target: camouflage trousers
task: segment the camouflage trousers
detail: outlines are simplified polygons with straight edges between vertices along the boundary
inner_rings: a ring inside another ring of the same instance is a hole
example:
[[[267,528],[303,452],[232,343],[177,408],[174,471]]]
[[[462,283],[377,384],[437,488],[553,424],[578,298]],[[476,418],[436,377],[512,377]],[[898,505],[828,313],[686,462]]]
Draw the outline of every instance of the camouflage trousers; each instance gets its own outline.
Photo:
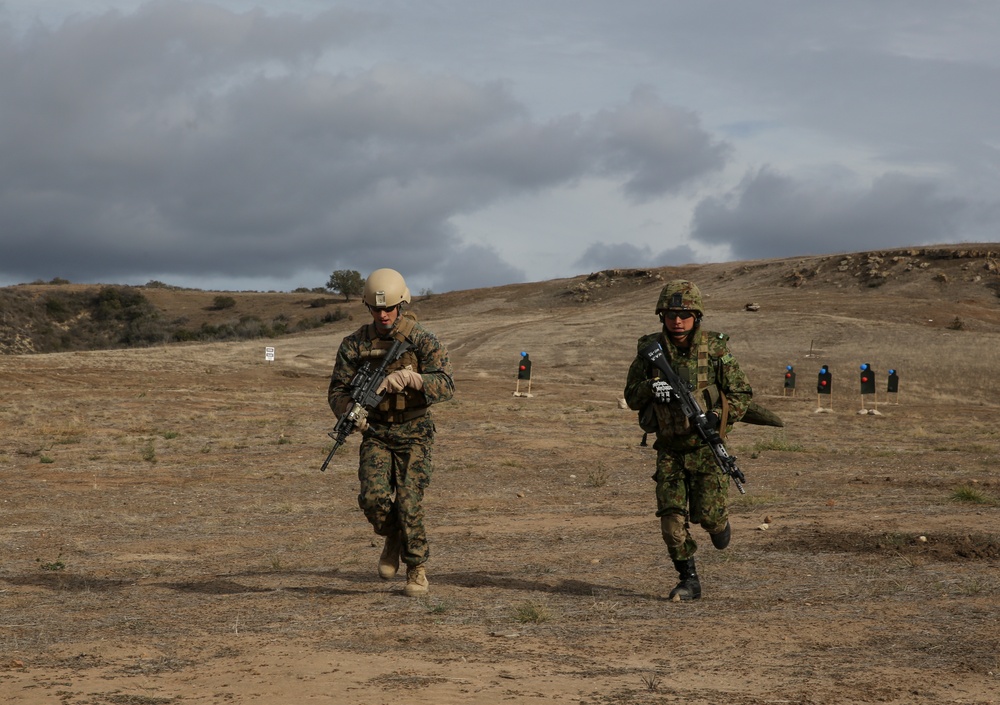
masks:
[[[657,516],[661,518],[661,532],[672,560],[686,560],[692,557],[698,548],[688,528],[692,524],[700,524],[708,533],[718,533],[724,529],[728,520],[727,500],[728,496],[728,478],[718,467],[710,448],[705,446],[683,453],[661,450],[657,452],[656,471],[653,478],[656,482]]]
[[[377,535],[386,536],[398,531],[403,537],[402,561],[410,567],[424,563],[429,558],[429,548],[424,524],[423,495],[431,476],[431,452],[434,428],[429,419],[420,419],[422,423],[410,422],[401,425],[423,427],[424,433],[396,435],[378,434],[376,425],[371,426],[374,433],[367,432],[361,444],[358,476],[360,481],[359,506]]]

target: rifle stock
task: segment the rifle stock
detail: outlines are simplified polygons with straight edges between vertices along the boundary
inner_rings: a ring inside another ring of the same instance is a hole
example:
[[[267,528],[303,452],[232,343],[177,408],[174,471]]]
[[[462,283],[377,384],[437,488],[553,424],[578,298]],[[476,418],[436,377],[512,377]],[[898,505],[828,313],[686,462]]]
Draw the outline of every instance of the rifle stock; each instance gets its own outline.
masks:
[[[320,468],[321,472],[325,471],[338,449],[355,429],[359,421],[366,418],[369,411],[377,406],[385,396],[385,392],[378,393],[378,390],[385,378],[387,368],[412,346],[406,341],[397,339],[385,354],[377,368],[373,368],[370,361],[365,361],[357,371],[350,384],[350,395],[352,403],[347,412],[339,417],[334,429],[327,434],[336,442]]]
[[[654,342],[641,350],[640,354],[645,357],[664,374],[666,380],[673,389],[682,412],[696,432],[710,448],[717,463],[723,472],[732,479],[741,494],[746,494],[743,484],[747,480],[737,464],[736,458],[728,453],[718,432],[708,421],[706,414],[702,410],[689,386],[683,382],[667,361],[665,354],[659,342]]]

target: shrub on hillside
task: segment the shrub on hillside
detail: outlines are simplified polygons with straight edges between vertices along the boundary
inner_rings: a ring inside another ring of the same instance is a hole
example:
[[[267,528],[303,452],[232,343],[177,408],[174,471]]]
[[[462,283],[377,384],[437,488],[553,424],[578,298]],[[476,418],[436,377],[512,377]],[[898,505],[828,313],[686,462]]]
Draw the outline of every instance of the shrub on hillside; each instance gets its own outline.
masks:
[[[214,297],[211,309],[216,310],[224,310],[233,308],[236,306],[236,302],[235,298],[231,296],[220,295]]]
[[[325,311],[322,317],[301,318],[283,312],[267,322],[256,316],[245,316],[222,323],[206,323],[194,330],[186,328],[190,323],[188,316],[179,316],[168,321],[146,297],[141,288],[122,286],[106,286],[80,291],[52,289],[36,295],[14,288],[0,289],[0,309],[4,310],[6,325],[0,325],[0,353],[23,352],[40,353],[150,346],[172,342],[203,342],[276,337],[297,331],[312,329],[348,317],[340,308]]]
[[[331,311],[326,313],[319,319],[321,324],[333,323],[349,317],[348,314],[343,311],[343,309],[338,307],[335,311]]]
[[[47,296],[44,302],[44,306],[46,314],[49,318],[58,322],[62,322],[68,319],[72,315],[70,307],[64,297],[58,296]]]
[[[100,321],[117,321],[126,322],[148,317],[155,318],[159,315],[158,311],[138,289],[130,287],[106,286],[101,288],[93,298],[91,305],[94,319]]]

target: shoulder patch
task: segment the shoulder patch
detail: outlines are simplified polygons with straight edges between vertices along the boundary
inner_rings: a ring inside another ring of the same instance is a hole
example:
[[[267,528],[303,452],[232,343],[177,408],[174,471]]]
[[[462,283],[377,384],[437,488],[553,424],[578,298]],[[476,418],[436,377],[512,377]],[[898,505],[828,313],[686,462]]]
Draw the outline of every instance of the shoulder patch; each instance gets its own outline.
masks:
[[[727,343],[729,339],[728,335],[723,333],[712,331],[706,331],[706,342],[708,349],[709,355],[715,358],[721,358],[729,353],[728,347]]]

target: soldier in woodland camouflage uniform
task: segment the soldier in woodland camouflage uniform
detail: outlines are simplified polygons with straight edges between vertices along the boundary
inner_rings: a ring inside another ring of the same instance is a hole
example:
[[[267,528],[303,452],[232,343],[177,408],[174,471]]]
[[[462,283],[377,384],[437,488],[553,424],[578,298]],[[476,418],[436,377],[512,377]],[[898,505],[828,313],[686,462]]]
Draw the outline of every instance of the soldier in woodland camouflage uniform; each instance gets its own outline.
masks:
[[[629,407],[640,412],[640,423],[645,431],[655,432],[657,514],[660,518],[662,536],[681,580],[670,594],[671,599],[692,600],[701,597],[701,586],[695,567],[694,556],[697,546],[689,531],[690,524],[700,524],[709,534],[714,546],[721,550],[729,544],[731,533],[727,508],[728,478],[717,465],[710,447],[691,429],[676,400],[673,390],[656,367],[642,355],[638,355],[629,368],[624,394]],[[658,339],[670,365],[694,392],[710,422],[714,424],[722,436],[745,414],[751,403],[752,390],[748,380],[728,348],[726,335],[702,330],[700,325],[704,312],[701,293],[694,283],[684,280],[669,281],[662,290],[655,310],[663,325],[660,332],[641,337],[638,342],[639,351]]]
[[[387,392],[382,402],[356,425],[363,434],[359,453],[360,507],[378,535],[386,537],[378,565],[379,576],[387,580],[396,576],[401,558],[407,567],[406,596],[417,596],[428,592],[428,582],[424,565],[429,555],[422,504],[423,494],[431,479],[431,452],[436,429],[428,409],[431,404],[452,398],[454,391],[451,366],[445,346],[402,307],[412,299],[403,277],[392,269],[379,269],[366,279],[363,298],[373,320],[345,338],[339,348],[328,391],[328,402],[338,418],[351,408],[350,384],[358,368],[368,359],[375,367],[396,338],[406,340],[413,346],[390,366],[382,388]]]

